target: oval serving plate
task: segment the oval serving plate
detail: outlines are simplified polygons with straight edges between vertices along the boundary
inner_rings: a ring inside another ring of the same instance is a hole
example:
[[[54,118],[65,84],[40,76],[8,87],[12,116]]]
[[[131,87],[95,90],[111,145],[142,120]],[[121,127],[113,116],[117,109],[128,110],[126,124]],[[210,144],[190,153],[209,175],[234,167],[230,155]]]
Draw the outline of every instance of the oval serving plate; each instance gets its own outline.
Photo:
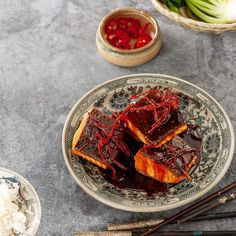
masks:
[[[234,135],[231,123],[227,115],[221,106],[209,94],[198,87],[190,83],[175,77],[158,74],[136,74],[117,78],[102,84],[93,89],[81,98],[75,105],[70,112],[65,124],[62,137],[62,145],[65,162],[71,174],[84,191],[96,199],[110,206],[124,210],[138,212],[151,212],[162,211],[178,207],[193,201],[202,196],[212,189],[223,177],[229,167],[233,157],[234,147]],[[162,193],[149,196],[143,190],[127,189],[120,189],[111,184],[103,178],[99,172],[97,167],[89,163],[77,159],[71,153],[71,145],[74,133],[78,127],[83,116],[92,107],[96,107],[104,112],[108,114],[124,109],[129,103],[129,95],[140,93],[146,90],[158,88],[159,86],[166,87],[172,86],[174,91],[180,92],[183,94],[180,99],[180,110],[188,124],[199,125],[198,133],[203,139],[201,154],[201,159],[199,165],[191,172],[192,182],[186,180],[170,188],[169,193]]]
[[[27,223],[26,228],[27,228],[23,235],[28,236],[32,236],[36,235],[40,222],[41,216],[41,206],[39,198],[35,189],[34,188],[25,178],[18,174],[14,172],[4,168],[0,168],[0,185],[2,182],[1,180],[7,181],[5,182],[9,183],[14,183],[18,182],[20,185],[20,190],[21,198],[19,195],[19,203],[21,208],[32,213],[27,214]]]

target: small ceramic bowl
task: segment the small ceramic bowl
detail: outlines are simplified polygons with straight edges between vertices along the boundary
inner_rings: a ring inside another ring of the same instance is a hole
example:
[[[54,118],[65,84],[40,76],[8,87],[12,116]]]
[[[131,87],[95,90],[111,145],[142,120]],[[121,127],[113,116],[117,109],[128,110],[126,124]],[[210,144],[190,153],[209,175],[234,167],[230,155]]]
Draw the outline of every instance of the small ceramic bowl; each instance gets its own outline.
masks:
[[[39,198],[37,193],[33,186],[23,177],[20,175],[10,170],[3,168],[0,167],[0,185],[6,182],[9,183],[19,183],[20,187],[20,191],[19,200],[18,204],[23,211],[26,212],[26,216],[27,220],[26,225],[26,231],[22,234],[20,235],[29,236],[35,236],[39,226],[41,217],[41,206]]]
[[[117,9],[107,14],[102,20],[99,26],[96,36],[96,44],[99,51],[102,56],[110,62],[119,66],[127,67],[131,67],[143,64],[147,62],[156,56],[160,50],[162,43],[162,38],[159,26],[156,20],[149,13],[133,8],[120,8],[122,9]],[[140,48],[134,49],[120,49],[113,46],[106,40],[106,34],[104,30],[104,27],[109,20],[117,18],[120,17],[129,17],[140,20],[141,26],[147,23],[151,23],[147,30],[152,39],[153,40],[146,45]]]

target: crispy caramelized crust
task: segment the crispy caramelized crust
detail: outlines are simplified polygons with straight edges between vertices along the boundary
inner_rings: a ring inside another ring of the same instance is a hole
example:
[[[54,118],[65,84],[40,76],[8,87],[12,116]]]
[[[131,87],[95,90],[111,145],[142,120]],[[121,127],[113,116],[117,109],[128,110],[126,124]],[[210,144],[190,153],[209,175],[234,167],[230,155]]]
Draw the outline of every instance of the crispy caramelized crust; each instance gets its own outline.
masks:
[[[187,178],[184,174],[178,176],[173,173],[172,171],[162,164],[158,163],[151,159],[146,158],[141,152],[138,152],[135,156],[135,167],[137,171],[144,175],[152,178],[161,182],[166,183],[175,184]],[[195,164],[197,159],[198,159],[195,155],[194,157],[188,165],[187,171],[189,171],[194,164]]]
[[[155,149],[151,149],[146,147],[142,147],[134,157],[135,161],[135,169],[139,172],[144,175],[152,178],[161,182],[175,184],[187,178],[190,179],[187,173],[197,162],[198,158],[192,148],[183,140],[177,136],[171,141],[172,142],[167,144],[162,148]],[[181,157],[182,161],[181,163],[179,159],[175,164],[169,161],[176,153],[183,150],[187,150],[191,150],[186,153],[182,152]],[[171,147],[172,153],[168,151]]]
[[[78,154],[73,152],[75,152],[75,148],[77,144],[78,143],[84,129],[87,122],[89,118],[89,112],[85,114],[81,122],[79,127],[76,131],[73,138],[72,143],[72,153],[74,154]]]
[[[181,124],[181,125],[166,136],[157,144],[154,146],[157,148],[165,144],[171,140],[178,135],[186,131],[188,128],[187,124]]]
[[[172,171],[162,164],[159,163],[154,161],[154,160],[147,158],[142,152],[138,152],[135,156],[135,169],[139,172],[144,175],[152,178],[161,182],[174,184],[178,183],[184,179],[185,179],[185,176],[184,175],[176,176]]]
[[[72,148],[72,153],[75,155],[77,155],[96,165],[104,169],[107,169],[108,167],[108,165],[107,164],[97,160],[86,154],[81,152],[75,148],[73,150]]]
[[[94,119],[104,124],[104,129],[108,134],[110,127],[114,122],[114,120],[104,114],[95,108],[94,108],[85,114],[81,122],[79,127],[75,133],[72,142],[72,154],[77,155],[98,166],[106,170],[109,166],[110,159],[118,157],[119,151],[115,150],[111,156],[108,152],[107,146],[112,149],[114,147],[114,143],[112,141],[106,146],[103,147],[103,154],[105,159],[102,159],[100,154],[98,150],[98,145],[99,139],[96,134],[104,135],[98,127]],[[122,137],[122,134],[118,129],[114,135]]]
[[[176,136],[186,131],[188,128],[187,124],[182,124],[178,127],[170,132],[169,133],[167,136],[163,136],[162,139],[158,140],[160,141],[156,143],[153,142],[143,133],[129,120],[127,120],[126,123],[128,128],[135,134],[137,138],[145,144],[150,144],[150,143],[154,146],[152,147],[156,147],[156,148],[161,146],[168,142]]]
[[[72,154],[77,155],[96,165],[104,169],[107,169],[108,167],[108,165],[107,164],[92,157],[88,154],[81,152],[76,146],[79,142],[80,138],[81,138],[86,125],[88,122],[89,116],[89,112],[85,114],[81,122],[79,127],[75,133],[72,142]]]

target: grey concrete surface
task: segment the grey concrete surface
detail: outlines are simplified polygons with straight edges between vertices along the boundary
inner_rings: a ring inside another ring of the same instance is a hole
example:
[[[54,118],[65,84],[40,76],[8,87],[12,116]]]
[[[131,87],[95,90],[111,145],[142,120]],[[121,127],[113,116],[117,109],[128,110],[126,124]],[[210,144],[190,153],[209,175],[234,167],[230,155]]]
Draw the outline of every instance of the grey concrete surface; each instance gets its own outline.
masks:
[[[114,209],[96,201],[81,190],[72,178],[67,170],[63,159],[61,147],[61,135],[64,122],[72,106],[82,95],[100,83],[121,75],[146,72],[163,73],[176,76],[196,84],[214,96],[223,105],[236,129],[236,32],[217,35],[196,32],[179,27],[156,11],[150,1],[118,0],[114,1],[106,0],[91,0],[87,1],[79,0],[0,0],[0,166],[16,171],[30,180],[37,190],[42,204],[42,220],[37,236],[68,236],[79,230],[103,230],[106,223],[127,221],[167,216],[177,211],[147,214],[141,213],[132,213]],[[117,67],[105,61],[99,54],[95,45],[95,35],[99,22],[108,11],[121,6],[132,6],[147,10],[156,17],[160,25],[164,39],[164,44],[159,56],[145,65],[129,69]],[[229,229],[236,230],[236,219],[226,219],[212,222],[208,221],[168,227],[165,229],[178,230],[190,230],[197,229],[210,230]],[[221,187],[236,179],[236,161],[234,160],[227,174],[217,187]],[[217,211],[236,211],[236,204],[232,202]]]

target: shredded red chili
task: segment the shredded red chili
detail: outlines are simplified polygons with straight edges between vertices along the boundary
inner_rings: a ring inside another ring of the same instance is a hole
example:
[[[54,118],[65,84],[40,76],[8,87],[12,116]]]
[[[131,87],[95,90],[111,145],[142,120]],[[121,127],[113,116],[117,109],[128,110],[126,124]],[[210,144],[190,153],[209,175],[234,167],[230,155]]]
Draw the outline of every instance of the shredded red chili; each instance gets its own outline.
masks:
[[[149,130],[149,133],[153,133],[155,129],[156,129],[162,125],[168,117],[172,110],[176,111],[178,108],[178,99],[177,94],[172,91],[172,86],[163,90],[161,89],[149,90],[145,92],[139,94],[133,95],[129,97],[132,101],[121,113],[115,112],[111,116],[115,121],[113,125],[108,128],[97,119],[90,114],[90,117],[95,121],[96,127],[100,130],[101,134],[97,132],[97,138],[99,139],[98,146],[98,150],[100,155],[102,159],[109,167],[112,170],[114,178],[116,176],[116,172],[114,168],[106,161],[104,154],[104,147],[108,150],[109,155],[115,158],[109,160],[122,169],[127,169],[119,161],[115,159],[116,157],[115,153],[120,149],[127,157],[131,156],[129,148],[115,133],[126,120],[128,112],[141,110],[146,111],[152,111],[155,122],[153,124],[151,130]],[[141,101],[145,101],[145,103],[141,106],[136,107],[135,104]],[[152,143],[148,143],[148,147],[152,147]],[[112,141],[114,145],[111,148],[110,143]]]
[[[145,23],[142,27],[138,19],[122,17],[117,18],[109,20],[105,25],[104,29],[107,36],[106,37],[107,41],[113,46],[122,49],[129,49],[140,48],[144,46],[149,43],[152,39],[149,33],[147,33],[147,30],[150,24],[149,23]]]

